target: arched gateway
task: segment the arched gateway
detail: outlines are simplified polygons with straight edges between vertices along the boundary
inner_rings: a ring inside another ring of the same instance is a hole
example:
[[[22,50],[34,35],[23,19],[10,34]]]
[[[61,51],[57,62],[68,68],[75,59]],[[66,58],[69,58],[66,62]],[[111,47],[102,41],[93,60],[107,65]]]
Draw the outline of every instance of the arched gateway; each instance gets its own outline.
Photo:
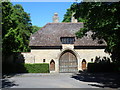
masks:
[[[77,59],[75,55],[72,51],[68,50],[66,51],[64,51],[60,57],[59,62],[59,72],[77,72],[78,70],[78,68]]]

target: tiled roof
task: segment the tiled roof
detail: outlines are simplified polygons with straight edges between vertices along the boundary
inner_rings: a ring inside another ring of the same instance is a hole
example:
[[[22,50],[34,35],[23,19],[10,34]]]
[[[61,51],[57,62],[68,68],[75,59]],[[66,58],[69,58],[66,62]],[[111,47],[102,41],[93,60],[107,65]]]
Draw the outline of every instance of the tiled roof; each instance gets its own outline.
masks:
[[[31,35],[30,39],[30,43],[29,46],[61,46],[62,44],[60,40],[60,37],[75,37],[75,33],[80,30],[80,28],[84,27],[83,26],[83,23],[79,23],[81,22],[77,23],[49,23],[47,24],[42,28],[38,31]],[[105,42],[101,44],[98,43],[98,40],[94,40],[89,36],[93,33],[89,31],[90,32],[87,32],[88,35],[81,38],[79,38],[77,39],[76,37],[74,45],[77,46],[105,46],[106,44]]]

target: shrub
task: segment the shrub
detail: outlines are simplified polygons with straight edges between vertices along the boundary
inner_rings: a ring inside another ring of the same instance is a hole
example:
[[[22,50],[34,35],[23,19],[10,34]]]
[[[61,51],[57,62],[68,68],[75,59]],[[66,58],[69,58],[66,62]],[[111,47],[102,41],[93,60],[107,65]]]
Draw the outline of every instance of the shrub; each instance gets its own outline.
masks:
[[[40,63],[38,64],[24,64],[25,67],[28,73],[49,73],[49,64],[47,63]]]
[[[87,70],[89,72],[118,72],[118,66],[114,63],[88,63]]]

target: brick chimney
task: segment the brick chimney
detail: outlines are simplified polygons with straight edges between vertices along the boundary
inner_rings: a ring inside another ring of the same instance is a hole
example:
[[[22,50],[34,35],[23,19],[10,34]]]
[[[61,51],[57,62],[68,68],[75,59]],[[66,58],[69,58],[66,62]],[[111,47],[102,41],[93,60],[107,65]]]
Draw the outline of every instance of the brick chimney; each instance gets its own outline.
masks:
[[[72,23],[77,23],[78,22],[76,18],[75,20],[74,14],[76,13],[72,13],[71,20]]]
[[[53,19],[53,23],[58,23],[59,21],[58,13],[54,13]]]

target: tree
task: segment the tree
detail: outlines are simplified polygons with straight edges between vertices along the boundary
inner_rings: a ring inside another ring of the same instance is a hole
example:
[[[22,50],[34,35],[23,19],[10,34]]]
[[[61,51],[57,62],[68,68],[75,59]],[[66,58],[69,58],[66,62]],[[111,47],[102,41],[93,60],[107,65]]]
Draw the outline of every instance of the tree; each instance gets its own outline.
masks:
[[[39,27],[35,25],[31,27],[33,28],[32,33],[34,33],[42,28],[43,27]]]
[[[113,61],[116,62],[120,62],[120,35],[119,37],[120,29],[120,14],[119,16],[120,10],[120,2],[96,2],[98,3],[93,2],[89,3],[91,2],[83,2],[81,3],[76,3],[76,5],[72,6],[70,10],[76,12],[75,17],[78,18],[83,18],[85,20],[84,24],[84,28],[83,28],[78,32],[75,34],[79,37],[82,37],[87,31],[91,30],[93,33],[93,39],[97,38],[96,37],[100,39],[104,39],[107,43],[106,53],[107,52],[112,54],[111,56]]]
[[[64,14],[64,18],[62,22],[71,22],[72,11],[71,13],[70,9],[67,9],[67,11],[65,15]]]
[[[14,6],[9,2],[2,2],[2,27],[3,25],[2,29],[2,33],[3,35],[2,40],[3,38],[2,42],[3,42],[2,44],[3,48],[2,46],[3,55],[8,55],[12,52],[24,52],[29,51],[29,45],[28,47],[29,42],[29,38],[31,33],[32,33],[32,26],[30,18],[30,15],[24,11],[24,10],[21,5],[18,5],[18,4]]]
[[[64,18],[62,22],[71,22],[71,18],[73,13],[74,13],[74,11],[70,9],[72,6],[73,8],[76,4],[77,3],[73,3],[71,6],[71,7],[67,9],[67,11],[65,15],[64,14]],[[84,22],[84,18],[83,20],[80,16],[78,19],[77,17],[78,22]]]

